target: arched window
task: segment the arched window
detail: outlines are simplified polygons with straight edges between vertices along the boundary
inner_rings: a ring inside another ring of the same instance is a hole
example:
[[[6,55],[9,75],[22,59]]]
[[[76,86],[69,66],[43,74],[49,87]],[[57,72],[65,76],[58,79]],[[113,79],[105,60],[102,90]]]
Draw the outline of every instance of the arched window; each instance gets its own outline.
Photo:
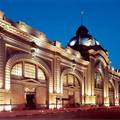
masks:
[[[24,62],[21,62],[16,64],[12,67],[11,74],[13,78],[14,76],[19,77],[31,78],[35,79],[42,80],[42,81],[46,79],[44,71],[38,66],[37,66],[34,64],[26,62],[22,63]]]
[[[13,67],[11,71],[11,75],[20,76],[22,76],[22,63],[18,63],[14,66]]]
[[[72,74],[66,74],[63,79],[63,85],[66,86],[76,86],[76,87],[80,86],[78,78]]]

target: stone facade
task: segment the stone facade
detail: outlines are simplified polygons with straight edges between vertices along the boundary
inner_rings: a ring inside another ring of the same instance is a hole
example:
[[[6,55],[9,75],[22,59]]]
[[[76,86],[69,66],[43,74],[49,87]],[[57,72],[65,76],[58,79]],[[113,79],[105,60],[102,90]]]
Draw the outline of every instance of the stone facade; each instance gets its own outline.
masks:
[[[87,55],[88,59],[84,58],[82,52],[70,46],[69,44],[67,48],[61,47],[61,43],[57,41],[52,42],[48,40],[44,33],[35,30],[29,26],[22,22],[15,23],[4,16],[4,14],[0,11],[0,111],[4,110],[31,109],[50,108],[73,107],[77,107],[83,105],[103,105],[107,106],[114,105],[119,105],[119,88],[120,72],[110,67],[110,61],[107,52],[102,49],[89,49]]]

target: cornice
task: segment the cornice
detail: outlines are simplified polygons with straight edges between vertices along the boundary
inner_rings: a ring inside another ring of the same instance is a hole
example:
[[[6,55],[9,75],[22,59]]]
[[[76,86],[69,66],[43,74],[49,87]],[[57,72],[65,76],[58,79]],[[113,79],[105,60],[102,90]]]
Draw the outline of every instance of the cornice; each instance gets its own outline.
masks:
[[[90,52],[89,53],[94,56],[99,54],[100,55],[103,57],[107,64],[108,62],[109,64],[109,59],[105,52],[101,50],[96,51],[92,49],[88,51]]]

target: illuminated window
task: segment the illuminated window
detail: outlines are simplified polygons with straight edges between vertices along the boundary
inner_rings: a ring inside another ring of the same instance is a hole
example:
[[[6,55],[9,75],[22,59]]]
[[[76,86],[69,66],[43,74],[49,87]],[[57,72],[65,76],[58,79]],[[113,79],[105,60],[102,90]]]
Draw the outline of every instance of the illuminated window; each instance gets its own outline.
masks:
[[[67,86],[67,76],[66,74],[63,78],[63,85],[66,86]]]
[[[103,87],[103,83],[101,73],[97,72],[96,74],[95,72],[95,88],[99,88],[102,89]]]
[[[24,69],[24,73],[25,77],[34,78],[36,77],[36,72],[35,65],[29,63],[25,63]]]
[[[43,71],[39,68],[38,69],[38,79],[43,80],[45,80],[45,75]]]
[[[24,65],[21,61],[20,63],[18,63],[15,65],[13,67],[11,71],[11,75],[18,76],[22,76],[23,74],[24,77],[31,78],[35,78],[33,79],[37,78],[39,80],[45,80],[46,79],[45,74],[42,69],[41,70],[38,66],[37,68],[35,64],[33,64],[25,62]],[[22,73],[23,69],[24,67],[24,73]]]
[[[22,76],[22,63],[19,63],[14,66],[13,67],[11,73],[13,75],[18,76]]]
[[[68,85],[73,86],[80,86],[79,81],[77,77],[71,74],[68,74],[64,76],[63,79],[63,85],[66,86],[70,86]]]
[[[68,85],[73,85],[74,83],[74,76],[70,74],[68,74]]]

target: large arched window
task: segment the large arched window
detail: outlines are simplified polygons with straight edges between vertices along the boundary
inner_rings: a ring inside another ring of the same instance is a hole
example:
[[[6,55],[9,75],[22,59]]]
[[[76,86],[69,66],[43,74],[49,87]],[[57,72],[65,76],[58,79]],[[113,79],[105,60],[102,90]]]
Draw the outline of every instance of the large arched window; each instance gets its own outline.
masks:
[[[76,87],[80,86],[80,84],[78,78],[72,74],[67,74],[64,76],[63,85],[66,86],[76,86]]]
[[[22,77],[36,79],[40,81],[42,80],[43,82],[46,78],[44,72],[40,67],[34,64],[26,62],[21,62],[16,64],[12,67],[11,74],[12,76],[16,76],[18,79],[18,77]]]

